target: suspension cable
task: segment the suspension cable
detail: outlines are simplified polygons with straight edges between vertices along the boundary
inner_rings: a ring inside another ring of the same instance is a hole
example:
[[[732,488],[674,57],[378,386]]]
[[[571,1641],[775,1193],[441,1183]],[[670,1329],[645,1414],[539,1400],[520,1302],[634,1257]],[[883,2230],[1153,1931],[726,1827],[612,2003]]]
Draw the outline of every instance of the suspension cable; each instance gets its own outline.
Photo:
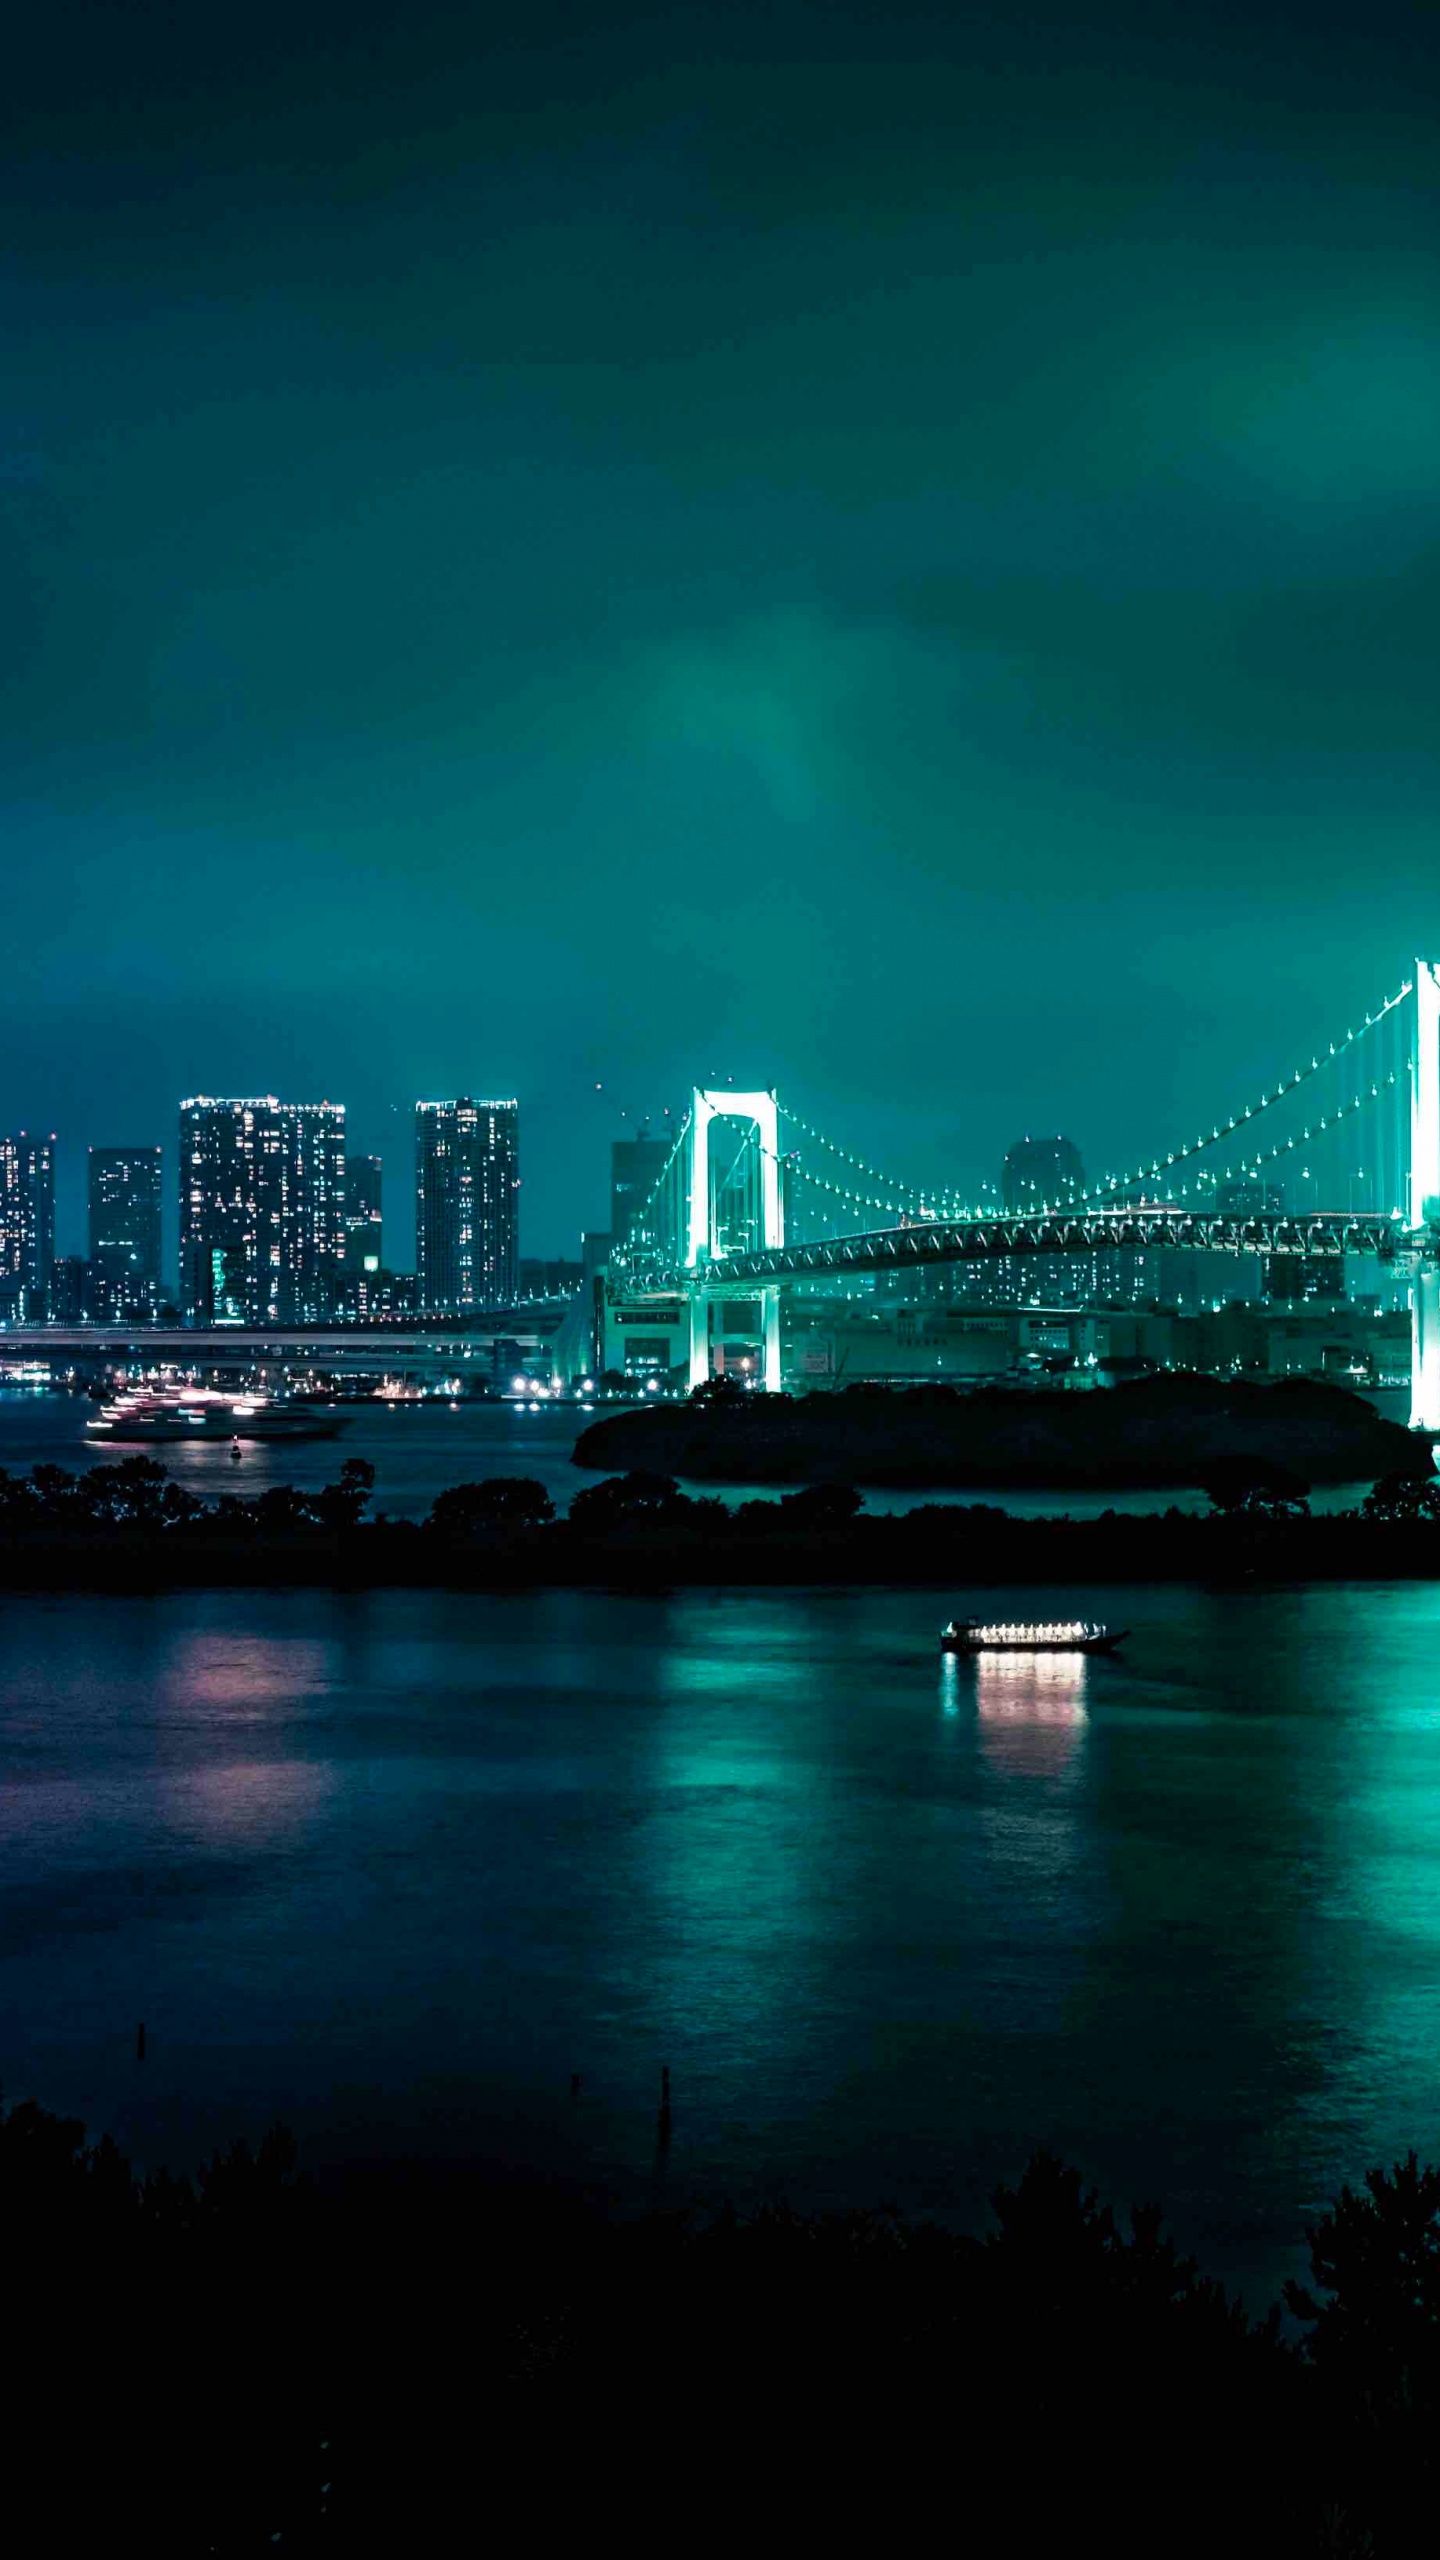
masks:
[[[1203,1133],[1184,1146],[1157,1157],[1128,1174],[1103,1177],[1099,1182],[1085,1186],[1078,1196],[1083,1201],[1095,1201],[1101,1192],[1113,1193],[1152,1178],[1224,1141],[1250,1121],[1284,1100],[1360,1042],[1372,1028],[1385,1020],[1412,991],[1413,982],[1406,981],[1375,1015],[1367,1014],[1360,1028],[1349,1030],[1341,1041],[1332,1043],[1326,1056],[1313,1056],[1309,1066],[1300,1066],[1288,1080],[1214,1127],[1208,1135]]]

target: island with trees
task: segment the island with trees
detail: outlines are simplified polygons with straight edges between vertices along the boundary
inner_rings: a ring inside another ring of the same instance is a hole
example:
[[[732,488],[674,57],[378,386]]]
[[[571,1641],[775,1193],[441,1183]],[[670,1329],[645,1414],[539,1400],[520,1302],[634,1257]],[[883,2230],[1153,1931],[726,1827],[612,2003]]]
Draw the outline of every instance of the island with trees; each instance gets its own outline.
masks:
[[[803,1485],[823,1480],[908,1489],[1174,1489],[1201,1486],[1215,1460],[1237,1458],[1285,1467],[1311,1484],[1362,1482],[1400,1470],[1425,1470],[1429,1455],[1405,1429],[1344,1388],[1311,1378],[1225,1379],[1198,1372],[1163,1372],[1088,1391],[985,1387],[963,1392],[944,1384],[901,1389],[869,1384],[801,1396],[755,1394],[723,1376],[706,1382],[686,1400],[602,1416],[583,1430],[573,1451],[577,1465],[604,1471],[640,1469],[704,1483]]]

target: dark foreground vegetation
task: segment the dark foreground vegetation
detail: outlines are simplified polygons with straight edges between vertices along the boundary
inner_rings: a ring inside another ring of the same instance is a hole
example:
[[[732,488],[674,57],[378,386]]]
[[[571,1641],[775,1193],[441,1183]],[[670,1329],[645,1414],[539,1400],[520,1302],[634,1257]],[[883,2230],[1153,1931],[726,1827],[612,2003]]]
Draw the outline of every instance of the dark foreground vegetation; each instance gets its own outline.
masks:
[[[1258,1379],[1179,1372],[1149,1375],[1094,1392],[1019,1390],[998,1385],[962,1391],[941,1383],[901,1391],[874,1383],[803,1396],[747,1394],[723,1377],[708,1382],[686,1402],[620,1412],[594,1421],[576,1441],[576,1463],[599,1469],[643,1469],[706,1482],[804,1484],[824,1479],[910,1488],[1177,1488],[1204,1483],[1216,1459],[1239,1458],[1288,1468],[1313,1483],[1349,1483],[1429,1463],[1408,1432],[1353,1394],[1327,1381],[1304,1378]]]
[[[1205,1479],[1210,1511],[1018,1519],[991,1505],[923,1503],[902,1514],[868,1516],[854,1488],[834,1482],[736,1505],[683,1492],[673,1479],[639,1471],[584,1487],[561,1519],[541,1484],[509,1475],[444,1491],[424,1522],[368,1517],[374,1472],[365,1461],[346,1460],[335,1483],[311,1493],[284,1486],[207,1503],[169,1480],[157,1461],[138,1456],[76,1476],[52,1465],[0,1479],[0,1588],[153,1590],[189,1586],[439,1587],[508,1590],[554,1586],[653,1589],[679,1585],[905,1585],[953,1591],[995,1585],[1392,1579],[1440,1576],[1440,1480],[1406,1473],[1383,1477],[1352,1510],[1312,1517],[1303,1478],[1241,1456],[1214,1460]]]
[[[1157,2209],[1115,2218],[1070,2170],[1043,2154],[995,2197],[993,2226],[978,2239],[880,2214],[615,2218],[584,2198],[473,2174],[399,2172],[320,2187],[299,2176],[285,2135],[219,2157],[194,2181],[136,2176],[110,2142],[87,2148],[80,2126],[23,2103],[0,2120],[0,2199],[6,2266],[5,2508],[16,2552],[420,2554],[637,2545],[671,2551],[935,2547],[952,2552],[1267,2553],[1382,2560],[1432,2547],[1440,2467],[1440,2174],[1409,2161],[1342,2197],[1311,2235],[1311,2285],[1287,2288],[1289,2319],[1252,2320],[1165,2239]]]

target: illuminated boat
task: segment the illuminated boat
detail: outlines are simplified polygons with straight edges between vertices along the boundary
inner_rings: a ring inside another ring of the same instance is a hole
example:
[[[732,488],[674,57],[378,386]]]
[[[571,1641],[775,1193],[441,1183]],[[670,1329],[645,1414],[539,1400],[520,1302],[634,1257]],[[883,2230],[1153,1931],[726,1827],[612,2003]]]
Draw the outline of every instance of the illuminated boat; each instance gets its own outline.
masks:
[[[123,1443],[187,1442],[291,1442],[334,1438],[345,1428],[347,1419],[298,1401],[272,1403],[260,1396],[224,1395],[209,1389],[167,1394],[141,1393],[117,1395],[86,1422],[87,1437]]]
[[[940,1634],[942,1652],[971,1655],[994,1653],[1023,1654],[1105,1654],[1115,1651],[1129,1630],[1111,1629],[1101,1623],[1072,1620],[1035,1622],[984,1622],[950,1621]]]

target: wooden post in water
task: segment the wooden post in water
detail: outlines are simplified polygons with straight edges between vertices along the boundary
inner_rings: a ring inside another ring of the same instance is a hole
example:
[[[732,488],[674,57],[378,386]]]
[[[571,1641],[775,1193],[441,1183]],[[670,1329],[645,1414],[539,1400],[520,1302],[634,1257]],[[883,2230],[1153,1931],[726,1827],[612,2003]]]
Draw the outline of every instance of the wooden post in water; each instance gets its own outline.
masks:
[[[661,2095],[657,2128],[658,2143],[662,2149],[668,2147],[671,2138],[672,2122],[671,2097],[671,2078],[669,2066],[662,2066],[661,2077]]]
[[[137,2025],[136,2046],[136,2062],[144,2062],[146,2054],[146,2028],[143,2021]]]

